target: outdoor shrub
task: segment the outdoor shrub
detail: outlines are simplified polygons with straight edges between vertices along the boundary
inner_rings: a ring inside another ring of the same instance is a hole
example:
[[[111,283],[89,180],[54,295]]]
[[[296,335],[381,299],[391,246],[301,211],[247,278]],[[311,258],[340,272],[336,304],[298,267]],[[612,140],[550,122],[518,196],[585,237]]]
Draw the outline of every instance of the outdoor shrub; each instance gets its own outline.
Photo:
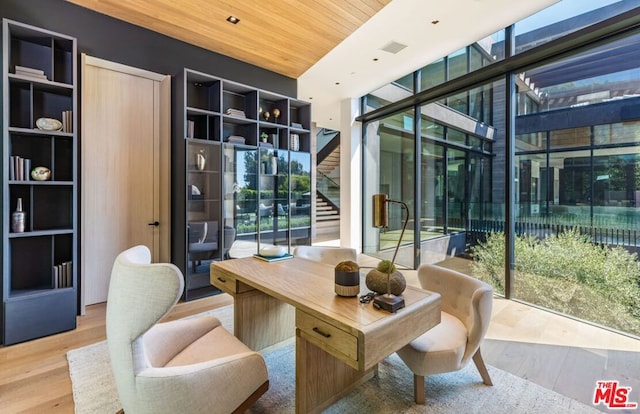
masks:
[[[541,239],[530,235],[517,236],[515,242],[515,296],[523,300],[639,335],[640,331],[640,264],[636,253],[630,253],[623,248],[602,246],[592,243],[589,237],[581,234],[575,228],[555,235],[548,235]],[[477,277],[491,283],[497,292],[504,292],[504,264],[505,238],[503,233],[489,233],[486,241],[472,248],[474,259],[472,270]]]

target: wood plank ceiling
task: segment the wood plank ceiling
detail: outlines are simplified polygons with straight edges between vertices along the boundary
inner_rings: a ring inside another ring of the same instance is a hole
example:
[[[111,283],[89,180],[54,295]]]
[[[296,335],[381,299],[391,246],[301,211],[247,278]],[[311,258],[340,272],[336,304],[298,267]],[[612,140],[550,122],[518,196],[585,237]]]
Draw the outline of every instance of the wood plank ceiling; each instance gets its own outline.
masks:
[[[298,77],[391,1],[385,0],[226,0],[66,0],[78,5],[200,47],[294,78]],[[225,20],[230,16],[236,16],[241,21],[234,25]]]

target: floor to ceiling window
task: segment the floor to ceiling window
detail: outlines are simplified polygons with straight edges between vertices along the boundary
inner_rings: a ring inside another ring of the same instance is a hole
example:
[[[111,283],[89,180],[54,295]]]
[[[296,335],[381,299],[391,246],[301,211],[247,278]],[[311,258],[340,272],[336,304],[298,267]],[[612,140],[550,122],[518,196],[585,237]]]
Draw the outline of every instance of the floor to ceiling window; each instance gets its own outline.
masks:
[[[381,191],[410,204],[411,229],[403,240],[399,263],[413,268],[421,263],[438,263],[490,281],[499,293],[640,337],[640,86],[640,32],[613,30],[597,39],[589,38],[590,26],[606,19],[640,21],[638,2],[603,0],[593,1],[565,0],[490,37],[454,52],[364,97],[363,177],[364,183],[363,252],[388,259],[399,236],[400,209],[388,230],[372,229],[370,221],[370,196]],[[562,58],[539,58],[550,41],[559,49],[567,41]],[[451,93],[436,96],[431,87],[444,92],[455,78],[471,85],[465,91],[451,87]],[[495,80],[495,72],[483,79],[486,66],[503,67],[503,78]],[[505,36],[513,36],[514,54],[505,53]],[[376,119],[375,113],[388,106],[396,115]],[[588,40],[576,49],[575,38]],[[576,34],[565,40],[566,33]]]

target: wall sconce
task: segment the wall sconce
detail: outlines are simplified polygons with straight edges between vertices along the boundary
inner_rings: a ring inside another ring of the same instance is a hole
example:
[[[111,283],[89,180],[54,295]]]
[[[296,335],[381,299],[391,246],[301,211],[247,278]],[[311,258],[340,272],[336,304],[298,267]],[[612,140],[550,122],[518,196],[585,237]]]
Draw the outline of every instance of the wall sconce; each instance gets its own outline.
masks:
[[[409,209],[405,202],[389,199],[386,194],[375,194],[373,197],[373,208],[372,213],[373,223],[373,227],[380,228],[388,227],[388,207],[387,203],[393,203],[400,204],[406,212],[406,216],[404,221],[402,230],[396,246],[389,271],[392,269],[409,219]],[[390,312],[394,312],[406,305],[403,298],[396,296],[391,293],[390,282],[390,273],[387,273],[387,293],[377,295],[374,299],[374,306],[378,308],[386,310]]]

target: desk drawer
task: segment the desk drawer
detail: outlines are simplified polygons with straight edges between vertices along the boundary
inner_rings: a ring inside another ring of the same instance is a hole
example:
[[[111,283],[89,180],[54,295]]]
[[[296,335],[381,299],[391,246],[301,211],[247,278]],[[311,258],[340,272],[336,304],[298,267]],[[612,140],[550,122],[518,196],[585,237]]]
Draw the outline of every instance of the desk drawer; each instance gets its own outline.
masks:
[[[231,276],[218,274],[214,276],[212,274],[211,282],[214,286],[226,293],[233,294],[237,292],[237,282],[235,278]]]
[[[299,330],[302,337],[325,351],[346,362],[352,365],[357,364],[358,358],[358,341],[356,337],[338,328],[302,311],[298,310],[296,313],[296,326]]]

